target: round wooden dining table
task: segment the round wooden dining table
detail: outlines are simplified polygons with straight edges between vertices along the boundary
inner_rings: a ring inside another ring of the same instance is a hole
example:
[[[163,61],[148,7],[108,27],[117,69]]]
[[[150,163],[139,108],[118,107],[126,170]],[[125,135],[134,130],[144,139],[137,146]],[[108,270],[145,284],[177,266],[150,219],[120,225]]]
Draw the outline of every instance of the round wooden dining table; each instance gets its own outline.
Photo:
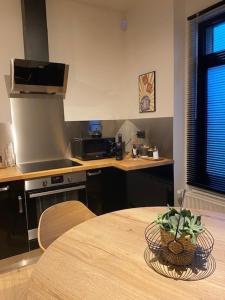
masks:
[[[159,274],[148,265],[144,256],[147,248],[144,232],[147,225],[157,217],[158,213],[165,212],[168,208],[156,207],[147,207],[143,208],[136,208],[118,211],[100,216],[87,221],[71,229],[55,241],[44,253],[34,268],[29,284],[27,295],[27,299],[52,299],[115,300],[182,299],[202,299],[225,299],[225,214],[205,211],[192,210],[202,215],[202,221],[214,238],[214,248],[212,253],[215,263],[215,268],[210,276],[200,280],[188,281],[172,279]]]

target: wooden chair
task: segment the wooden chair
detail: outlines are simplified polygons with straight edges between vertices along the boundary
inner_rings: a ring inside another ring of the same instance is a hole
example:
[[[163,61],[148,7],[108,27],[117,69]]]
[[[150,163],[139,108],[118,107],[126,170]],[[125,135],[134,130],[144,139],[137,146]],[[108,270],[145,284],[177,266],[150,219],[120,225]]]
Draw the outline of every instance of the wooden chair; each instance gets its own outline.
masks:
[[[42,214],[39,221],[38,230],[38,240],[40,248],[44,250],[54,241],[61,235],[73,227],[87,220],[96,216],[96,215],[89,210],[84,204],[79,201],[67,201],[52,206],[45,210]]]

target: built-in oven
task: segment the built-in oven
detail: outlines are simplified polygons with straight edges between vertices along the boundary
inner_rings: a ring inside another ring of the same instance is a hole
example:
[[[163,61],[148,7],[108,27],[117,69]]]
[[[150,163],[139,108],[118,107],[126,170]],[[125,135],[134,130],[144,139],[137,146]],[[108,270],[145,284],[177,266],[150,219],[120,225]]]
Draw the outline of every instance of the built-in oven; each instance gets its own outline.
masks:
[[[61,202],[72,200],[78,200],[82,202],[87,206],[86,187],[86,172],[76,172],[70,173],[57,175],[35,179],[25,181],[25,190],[26,202],[27,220],[28,232],[29,248],[30,250],[34,249],[38,247],[37,236],[37,230],[40,217],[43,211],[51,206]]]

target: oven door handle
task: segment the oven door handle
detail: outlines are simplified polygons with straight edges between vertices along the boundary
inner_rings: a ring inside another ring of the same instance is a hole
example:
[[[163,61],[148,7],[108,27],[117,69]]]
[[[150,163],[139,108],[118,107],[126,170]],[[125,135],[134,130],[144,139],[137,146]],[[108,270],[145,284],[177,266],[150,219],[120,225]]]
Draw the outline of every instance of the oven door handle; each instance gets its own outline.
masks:
[[[81,190],[86,188],[86,186],[84,185],[78,185],[80,186],[65,188],[54,190],[47,191],[34,193],[30,194],[29,193],[29,198],[34,198],[44,196],[50,195],[57,194],[70,191]]]
[[[96,170],[98,171],[89,171],[87,172],[87,176],[97,176],[102,174],[102,171],[100,170]]]

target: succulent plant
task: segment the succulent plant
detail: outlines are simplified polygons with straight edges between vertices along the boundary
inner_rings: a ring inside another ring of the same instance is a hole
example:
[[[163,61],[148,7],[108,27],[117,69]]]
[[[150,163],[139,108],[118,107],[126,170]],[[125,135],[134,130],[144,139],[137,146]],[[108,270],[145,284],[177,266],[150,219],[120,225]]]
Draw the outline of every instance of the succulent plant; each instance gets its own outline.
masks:
[[[169,207],[169,211],[163,214],[158,215],[156,222],[160,227],[161,228],[169,232],[175,236],[177,231],[177,239],[181,237],[181,235],[189,236],[193,244],[196,244],[198,234],[202,232],[204,229],[201,223],[201,216],[192,214],[190,210],[184,209],[183,209],[179,212],[174,208]]]

